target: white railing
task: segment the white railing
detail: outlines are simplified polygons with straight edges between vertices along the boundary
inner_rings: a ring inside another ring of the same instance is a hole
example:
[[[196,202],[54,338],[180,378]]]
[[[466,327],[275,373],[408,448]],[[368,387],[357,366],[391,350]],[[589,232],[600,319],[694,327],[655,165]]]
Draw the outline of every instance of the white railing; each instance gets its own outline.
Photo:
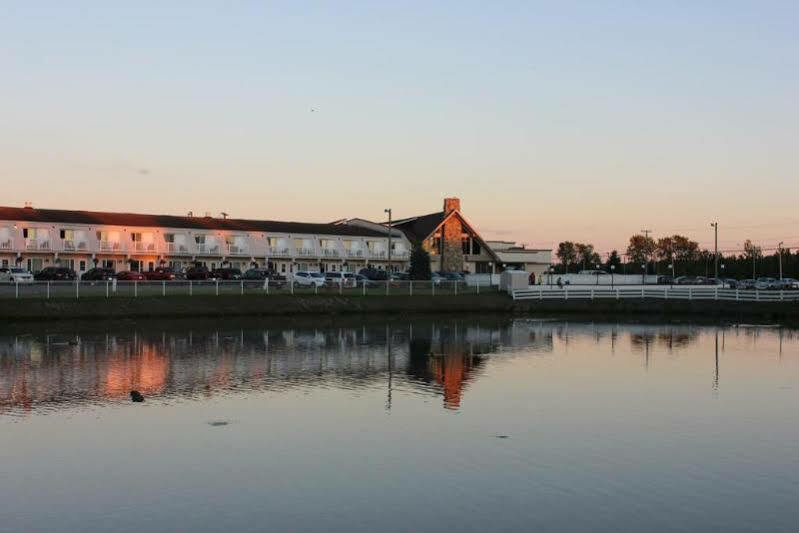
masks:
[[[99,241],[99,247],[100,251],[119,251],[121,247],[121,243],[116,241]]]
[[[385,251],[371,251],[370,249],[369,253],[370,257],[378,259],[385,258],[387,257],[387,252]]]
[[[601,287],[597,288],[562,288],[535,287],[524,289],[517,289],[512,292],[513,300],[570,300],[579,299],[583,300],[606,299],[655,299],[737,301],[752,302],[758,302],[799,301],[799,290],[792,291],[727,289],[708,287],[652,287],[642,286],[635,288],[624,287],[620,288]]]
[[[357,249],[359,250],[345,250],[345,253],[346,257],[351,258],[363,258],[364,254],[363,250]]]
[[[166,252],[172,254],[188,254],[189,252],[188,246],[184,243],[166,242],[165,245]]]
[[[355,297],[382,296],[396,295],[401,296],[426,297],[475,295],[497,292],[498,286],[481,283],[468,284],[462,281],[396,281],[347,278],[313,281],[307,279],[292,278],[290,273],[287,278],[264,280],[171,280],[129,281],[110,280],[96,281],[33,281],[25,283],[0,283],[0,299],[29,298],[43,299],[58,298],[92,298],[182,296],[215,295],[268,295],[272,294],[323,295],[347,295]]]
[[[290,249],[287,247],[268,247],[267,252],[268,255],[274,257],[285,257],[290,256]]]
[[[217,244],[199,243],[197,245],[197,252],[201,254],[218,254],[220,250],[220,245]]]
[[[240,245],[228,244],[227,249],[228,255],[248,255],[248,248]]]
[[[311,256],[315,255],[315,250],[312,248],[297,248],[297,255],[300,256]]]
[[[144,253],[154,253],[156,250],[155,243],[149,242],[134,241],[132,244],[131,249],[133,252]]]
[[[27,239],[26,242],[26,250],[50,250],[50,244],[49,240]]]
[[[0,249],[9,249],[9,251],[12,247],[12,242],[11,240],[8,240],[0,242]]]
[[[337,249],[329,248],[322,248],[322,255],[325,257],[339,257],[339,252]]]

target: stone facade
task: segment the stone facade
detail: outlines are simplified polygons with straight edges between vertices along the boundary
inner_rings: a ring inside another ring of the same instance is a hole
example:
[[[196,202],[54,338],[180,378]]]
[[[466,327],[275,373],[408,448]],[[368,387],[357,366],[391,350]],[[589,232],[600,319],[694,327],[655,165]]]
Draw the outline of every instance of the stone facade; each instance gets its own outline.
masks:
[[[441,227],[441,270],[445,272],[459,272],[464,270],[464,257],[462,243],[462,238],[464,230],[461,221],[458,217],[452,217]],[[460,207],[460,202],[458,198],[446,198],[444,201],[444,212],[446,217],[453,211],[459,211]]]

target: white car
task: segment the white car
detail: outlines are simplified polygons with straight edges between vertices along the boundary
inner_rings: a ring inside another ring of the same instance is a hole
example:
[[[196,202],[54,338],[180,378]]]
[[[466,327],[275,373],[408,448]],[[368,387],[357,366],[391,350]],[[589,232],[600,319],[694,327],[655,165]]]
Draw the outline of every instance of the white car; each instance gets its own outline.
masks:
[[[0,282],[15,283],[32,283],[34,279],[33,275],[28,271],[24,269],[15,267],[9,268],[0,268]]]
[[[323,273],[302,271],[294,272],[293,279],[294,287],[323,287],[325,284],[325,276]]]

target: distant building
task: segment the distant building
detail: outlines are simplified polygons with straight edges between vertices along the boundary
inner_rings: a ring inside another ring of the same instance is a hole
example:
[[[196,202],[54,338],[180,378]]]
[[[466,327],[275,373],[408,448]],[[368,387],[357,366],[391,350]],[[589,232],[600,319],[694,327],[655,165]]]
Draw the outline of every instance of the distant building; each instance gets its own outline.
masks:
[[[510,241],[488,241],[488,244],[497,256],[503,270],[508,269],[523,270],[534,274],[537,281],[546,271],[551,264],[551,249],[531,249]]]

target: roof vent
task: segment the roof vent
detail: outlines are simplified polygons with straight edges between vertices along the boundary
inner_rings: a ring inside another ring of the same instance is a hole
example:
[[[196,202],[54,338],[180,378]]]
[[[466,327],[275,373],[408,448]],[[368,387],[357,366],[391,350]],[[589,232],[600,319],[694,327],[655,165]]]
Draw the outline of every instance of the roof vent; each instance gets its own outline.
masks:
[[[33,205],[31,201],[26,201],[24,204],[24,208],[27,209],[33,209]]]

